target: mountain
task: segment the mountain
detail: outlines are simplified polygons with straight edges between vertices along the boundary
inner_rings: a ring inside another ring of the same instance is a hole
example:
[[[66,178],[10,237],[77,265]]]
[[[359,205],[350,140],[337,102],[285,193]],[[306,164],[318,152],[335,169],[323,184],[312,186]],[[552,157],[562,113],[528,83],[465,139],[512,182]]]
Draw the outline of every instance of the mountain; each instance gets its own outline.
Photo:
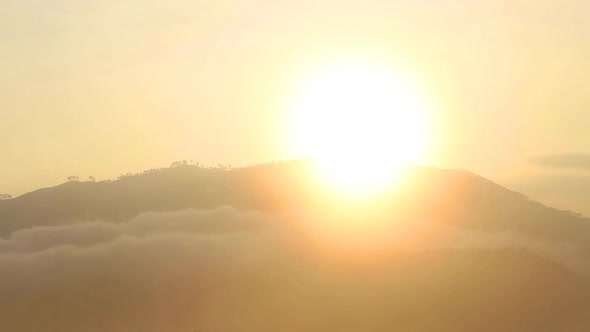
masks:
[[[58,186],[39,190],[5,201],[0,201],[0,235],[6,236],[16,230],[36,226],[48,226],[80,221],[98,220],[120,222],[127,220],[143,212],[156,211],[171,211],[192,208],[208,208],[230,206],[245,210],[282,211],[303,208],[318,200],[322,191],[314,181],[308,160],[299,160],[234,169],[210,169],[187,165],[122,178],[116,181],[94,182],[68,182]],[[569,242],[587,242],[590,237],[590,220],[572,212],[550,208],[474,174],[463,170],[445,170],[415,166],[409,169],[400,187],[386,194],[387,205],[397,217],[435,220],[441,223],[487,231],[512,231],[546,240]]]
[[[572,212],[552,209],[468,171],[413,166],[408,169],[398,184],[378,195],[357,201],[338,196],[318,184],[309,161],[299,160],[234,169],[208,168],[185,165],[102,182],[68,182],[58,186],[39,190],[0,203],[0,329],[10,331],[146,331],[257,331],[399,331],[418,332],[451,331],[580,332],[590,330],[590,220]]]

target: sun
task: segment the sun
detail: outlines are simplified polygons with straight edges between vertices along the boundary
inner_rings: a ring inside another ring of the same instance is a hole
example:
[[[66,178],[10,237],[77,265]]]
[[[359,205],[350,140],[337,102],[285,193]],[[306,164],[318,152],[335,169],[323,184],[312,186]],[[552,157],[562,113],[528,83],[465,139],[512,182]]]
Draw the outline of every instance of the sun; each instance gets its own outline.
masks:
[[[388,187],[407,163],[420,161],[424,154],[428,137],[428,114],[425,100],[407,78],[387,66],[367,61],[342,61],[329,64],[313,70],[301,81],[292,106],[290,122],[291,132],[290,136],[292,148],[296,154],[312,157],[321,177],[341,190],[351,193],[362,193]]]

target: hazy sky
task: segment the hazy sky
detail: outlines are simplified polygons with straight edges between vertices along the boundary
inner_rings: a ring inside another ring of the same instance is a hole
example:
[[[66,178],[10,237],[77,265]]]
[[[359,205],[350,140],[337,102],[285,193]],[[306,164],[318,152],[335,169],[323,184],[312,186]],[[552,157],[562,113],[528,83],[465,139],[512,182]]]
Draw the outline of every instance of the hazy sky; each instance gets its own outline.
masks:
[[[452,0],[278,1],[98,0],[0,0],[0,161],[0,191],[16,194],[60,183],[69,175],[92,176],[102,179],[167,165],[173,160],[190,159],[204,163],[242,165],[291,157],[285,147],[285,96],[289,94],[293,78],[313,62],[355,54],[377,57],[401,64],[419,78],[426,94],[437,107],[431,111],[436,123],[436,151],[427,162],[440,167],[465,168],[552,204],[583,209],[590,195],[590,168],[579,164],[590,152],[590,97],[587,83],[590,71],[590,2],[584,0],[464,1]]]

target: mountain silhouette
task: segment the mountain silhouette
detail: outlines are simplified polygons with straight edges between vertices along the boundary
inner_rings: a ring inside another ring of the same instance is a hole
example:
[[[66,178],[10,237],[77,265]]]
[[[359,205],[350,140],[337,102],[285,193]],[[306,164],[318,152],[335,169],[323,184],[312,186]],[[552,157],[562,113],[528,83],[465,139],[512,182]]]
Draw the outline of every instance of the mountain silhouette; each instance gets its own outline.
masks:
[[[231,206],[245,210],[282,211],[305,207],[318,199],[318,184],[314,182],[310,162],[306,160],[297,160],[235,169],[213,169],[187,165],[121,178],[115,181],[91,182],[70,181],[54,187],[42,189],[0,202],[0,235],[5,236],[16,230],[36,226],[48,226],[74,222],[96,220],[121,222],[145,212],[156,211],[172,211],[191,208],[211,208],[223,206]],[[398,218],[429,219],[446,224],[488,231],[515,231],[543,239],[563,241],[583,242],[590,237],[590,220],[575,213],[547,207],[521,194],[509,190],[486,179],[464,170],[448,170],[415,166],[410,168],[399,187],[384,195],[388,207]]]

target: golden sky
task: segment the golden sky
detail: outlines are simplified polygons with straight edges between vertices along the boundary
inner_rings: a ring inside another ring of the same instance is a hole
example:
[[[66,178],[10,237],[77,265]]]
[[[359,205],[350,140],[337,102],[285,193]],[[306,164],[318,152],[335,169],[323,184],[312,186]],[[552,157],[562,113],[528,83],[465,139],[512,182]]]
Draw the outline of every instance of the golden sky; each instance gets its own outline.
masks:
[[[435,125],[434,148],[425,162],[440,167],[465,168],[496,181],[535,193],[529,182],[562,176],[584,178],[590,185],[588,167],[551,167],[530,161],[540,156],[568,153],[583,157],[590,152],[590,98],[587,81],[590,73],[590,2],[584,0],[476,1],[441,0],[285,1],[89,0],[22,1],[0,0],[0,159],[3,164],[0,176],[0,192],[17,194],[63,182],[68,175],[95,176],[98,180],[166,165],[177,159],[193,159],[202,163],[243,165],[292,157],[286,147],[286,98],[293,86],[293,77],[316,63],[350,55],[373,57],[397,64],[414,76],[433,105],[432,116]],[[581,201],[568,206],[582,207]]]

